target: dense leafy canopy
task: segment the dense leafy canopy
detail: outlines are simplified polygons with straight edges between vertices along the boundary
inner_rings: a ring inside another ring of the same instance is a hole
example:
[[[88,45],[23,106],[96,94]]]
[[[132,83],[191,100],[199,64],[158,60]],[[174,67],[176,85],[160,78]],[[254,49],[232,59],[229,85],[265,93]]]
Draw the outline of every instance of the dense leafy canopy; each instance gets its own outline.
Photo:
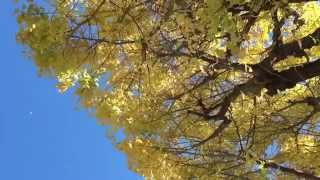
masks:
[[[61,93],[73,87],[83,106],[92,110],[101,123],[113,127],[109,135],[115,142],[118,148],[127,154],[130,168],[149,179],[253,179],[277,177],[281,179],[320,179],[320,111],[320,6],[317,0],[49,0],[44,7],[30,0],[16,12],[21,29],[17,35],[18,41],[25,45],[28,53],[35,62],[41,74],[56,77],[58,81],[57,87]],[[126,135],[124,139],[117,139],[116,133],[120,130]]]

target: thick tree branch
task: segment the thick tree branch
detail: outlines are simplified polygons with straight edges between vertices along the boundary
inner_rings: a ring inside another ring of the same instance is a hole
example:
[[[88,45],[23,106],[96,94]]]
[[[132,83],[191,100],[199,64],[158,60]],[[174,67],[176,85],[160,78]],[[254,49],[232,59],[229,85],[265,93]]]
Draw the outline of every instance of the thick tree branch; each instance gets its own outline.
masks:
[[[255,75],[259,76],[262,74],[269,73],[274,71],[272,67],[272,65],[285,59],[289,56],[302,57],[307,55],[305,51],[305,49],[309,49],[315,46],[320,44],[320,28],[318,28],[312,33],[308,35],[301,39],[294,41],[285,44],[279,43],[276,48],[273,48],[268,57],[267,57],[257,64],[252,66],[253,70],[255,71]]]
[[[313,180],[320,180],[320,176],[315,176],[317,175],[313,174],[299,170],[292,168],[286,167],[275,163],[269,162],[265,162],[264,167],[266,168],[270,168],[279,170],[285,173],[291,174],[296,176],[300,178],[303,178]]]
[[[276,47],[272,53],[271,51],[271,56],[275,57],[272,63],[272,64],[276,63],[288,57],[289,56],[301,57],[306,56],[306,52],[303,50],[312,48],[312,47],[320,44],[320,28],[318,28],[312,33],[299,40],[293,41],[292,42],[280,45],[277,49]]]
[[[297,67],[293,67],[289,69],[284,71],[278,72],[272,71],[274,72],[270,73],[265,77],[267,79],[263,80],[267,83],[265,85],[268,90],[268,94],[272,95],[276,94],[279,89],[279,91],[294,87],[296,83],[301,82],[320,75],[320,59],[310,63],[307,63],[301,66]]]

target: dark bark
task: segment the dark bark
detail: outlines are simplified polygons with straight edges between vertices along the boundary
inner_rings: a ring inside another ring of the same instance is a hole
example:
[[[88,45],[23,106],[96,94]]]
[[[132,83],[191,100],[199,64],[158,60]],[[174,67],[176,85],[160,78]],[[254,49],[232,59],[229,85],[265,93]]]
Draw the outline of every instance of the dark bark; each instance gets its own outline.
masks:
[[[274,163],[270,162],[266,162],[264,165],[265,168],[269,168],[276,169],[282,172],[294,175],[298,177],[307,179],[312,180],[320,180],[320,177],[308,172],[306,172],[292,168],[287,167]]]
[[[233,91],[225,97],[220,106],[221,107],[217,115],[216,114],[217,118],[218,118],[222,120],[221,124],[217,127],[213,133],[205,139],[198,143],[193,146],[195,147],[200,146],[203,144],[204,144],[210,140],[214,139],[222,134],[227,127],[229,127],[230,123],[232,122],[226,115],[227,112],[232,102],[233,101],[238,97],[241,92],[241,90],[240,88],[242,85],[239,86],[233,89]]]
[[[265,82],[265,86],[268,90],[268,95],[272,95],[276,94],[278,90],[280,91],[294,87],[298,82],[302,82],[314,77],[319,76],[320,74],[320,59],[310,63],[303,64],[302,66],[294,67],[291,68],[287,70],[279,72],[274,71],[269,73],[264,77],[263,82]]]
[[[274,57],[274,61],[271,63],[275,63],[280,61],[288,57],[289,56],[301,57],[306,56],[306,54],[305,49],[309,49],[316,45],[319,45],[320,43],[320,28],[318,28],[312,33],[299,40],[284,44],[280,45],[277,49],[276,47],[272,53],[271,51],[271,55]]]

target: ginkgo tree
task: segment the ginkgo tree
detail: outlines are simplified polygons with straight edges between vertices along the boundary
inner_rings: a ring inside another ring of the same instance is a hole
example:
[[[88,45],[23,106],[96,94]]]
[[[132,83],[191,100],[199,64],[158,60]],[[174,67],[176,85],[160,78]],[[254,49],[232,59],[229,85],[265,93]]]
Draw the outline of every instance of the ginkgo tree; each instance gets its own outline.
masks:
[[[36,64],[41,75],[57,78],[57,88],[62,93],[70,89],[78,95],[83,106],[91,110],[101,124],[112,127],[109,133],[115,144],[119,149],[127,154],[130,169],[149,179],[275,179],[320,179],[320,78],[320,2],[315,0],[47,0],[43,6],[33,0],[29,0],[16,11],[20,29],[17,35],[18,41],[24,45],[28,55]],[[125,134],[125,139],[116,138],[119,131]]]

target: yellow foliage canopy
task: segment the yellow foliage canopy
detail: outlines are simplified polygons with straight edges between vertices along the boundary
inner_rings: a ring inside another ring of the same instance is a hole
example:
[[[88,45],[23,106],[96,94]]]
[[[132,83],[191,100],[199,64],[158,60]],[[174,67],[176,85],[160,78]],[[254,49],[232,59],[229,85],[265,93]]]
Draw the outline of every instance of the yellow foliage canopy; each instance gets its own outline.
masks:
[[[18,41],[26,46],[31,57],[37,65],[41,74],[55,77],[58,82],[57,87],[60,92],[64,92],[73,87],[85,107],[93,110],[100,123],[113,127],[110,136],[113,140],[117,131],[122,130],[126,136],[123,140],[115,140],[119,149],[127,154],[130,168],[149,179],[252,179],[267,178],[294,179],[300,178],[320,179],[320,161],[317,161],[320,150],[320,89],[319,85],[320,65],[320,4],[314,0],[130,0],[50,0],[45,8],[30,0],[17,13],[20,30],[17,35]]]

